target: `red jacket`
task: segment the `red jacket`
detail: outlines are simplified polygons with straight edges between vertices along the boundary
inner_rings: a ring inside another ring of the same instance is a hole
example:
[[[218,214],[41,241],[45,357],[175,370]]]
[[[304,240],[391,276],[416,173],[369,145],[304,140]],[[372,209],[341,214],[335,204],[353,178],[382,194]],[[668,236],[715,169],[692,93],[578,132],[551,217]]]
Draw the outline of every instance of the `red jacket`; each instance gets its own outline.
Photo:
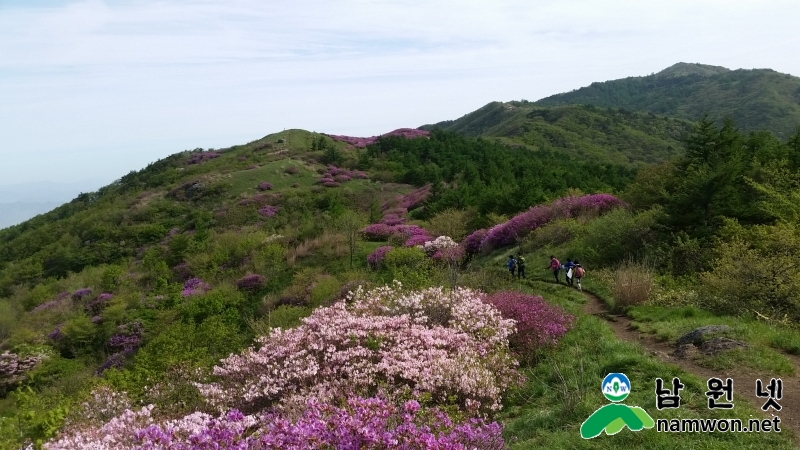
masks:
[[[551,259],[551,260],[549,268],[553,270],[560,269],[560,262],[556,259]]]

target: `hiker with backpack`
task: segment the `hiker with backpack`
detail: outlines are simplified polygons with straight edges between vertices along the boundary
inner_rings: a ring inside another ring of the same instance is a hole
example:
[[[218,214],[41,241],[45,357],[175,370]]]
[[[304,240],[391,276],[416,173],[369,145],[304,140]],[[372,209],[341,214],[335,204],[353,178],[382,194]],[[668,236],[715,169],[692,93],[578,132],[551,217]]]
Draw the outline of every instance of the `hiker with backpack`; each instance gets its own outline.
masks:
[[[585,270],[580,264],[577,260],[573,263],[575,264],[574,271],[574,277],[577,283],[577,289],[582,292],[581,281],[585,274]]]
[[[566,262],[561,266],[565,271],[565,280],[567,285],[573,286],[573,270],[576,264],[572,262],[571,258],[568,258]]]
[[[525,272],[525,268],[526,262],[524,257],[520,254],[518,254],[517,257],[517,275],[519,279],[526,278]]]
[[[514,279],[515,271],[517,266],[517,262],[514,258],[514,255],[510,255],[506,265],[511,275],[512,280]]]
[[[551,255],[550,258],[550,262],[549,266],[546,267],[546,269],[552,270],[557,284],[560,284],[559,277],[559,272],[561,268],[561,265],[558,259],[553,255]]]

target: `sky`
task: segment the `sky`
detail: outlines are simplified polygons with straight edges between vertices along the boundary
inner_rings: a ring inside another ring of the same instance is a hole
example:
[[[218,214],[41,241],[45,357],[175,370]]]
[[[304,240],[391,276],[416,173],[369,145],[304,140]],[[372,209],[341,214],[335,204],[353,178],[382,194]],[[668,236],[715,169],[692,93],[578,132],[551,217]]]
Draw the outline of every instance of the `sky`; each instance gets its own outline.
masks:
[[[796,0],[491,0],[358,1],[314,0],[132,0],[118,1],[0,0],[0,186],[44,181],[61,183],[94,182],[99,187],[170,154],[191,148],[220,148],[245,143],[288,128],[367,137],[396,129],[458,118],[492,101],[534,100],[599,81],[652,74],[678,62],[696,62],[733,68],[767,68],[800,76],[800,3]]]

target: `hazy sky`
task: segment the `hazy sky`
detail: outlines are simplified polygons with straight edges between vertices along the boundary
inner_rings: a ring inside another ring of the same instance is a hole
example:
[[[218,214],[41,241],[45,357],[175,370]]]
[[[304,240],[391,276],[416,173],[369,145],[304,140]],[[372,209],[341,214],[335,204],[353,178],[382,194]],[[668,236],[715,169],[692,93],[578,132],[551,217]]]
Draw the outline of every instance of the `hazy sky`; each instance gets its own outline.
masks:
[[[168,154],[197,147],[222,147],[248,142],[288,127],[338,134],[375,135],[395,129],[457,118],[493,100],[536,99],[603,80],[650,74],[682,60],[736,68],[768,68],[800,76],[800,2],[796,0],[575,0],[471,1],[467,0],[381,1],[290,0],[170,0],[84,1],[0,0],[0,185],[31,181],[113,180]]]

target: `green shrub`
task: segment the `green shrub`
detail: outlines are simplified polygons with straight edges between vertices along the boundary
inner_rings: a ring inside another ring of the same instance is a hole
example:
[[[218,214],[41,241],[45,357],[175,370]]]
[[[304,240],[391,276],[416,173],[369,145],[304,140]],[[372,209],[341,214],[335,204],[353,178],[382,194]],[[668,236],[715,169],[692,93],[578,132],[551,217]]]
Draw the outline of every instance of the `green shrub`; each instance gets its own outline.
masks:
[[[428,284],[432,276],[432,271],[433,267],[430,260],[421,249],[414,247],[401,247],[390,250],[386,255],[383,264],[392,278],[402,282],[406,286],[412,288],[420,288]]]

